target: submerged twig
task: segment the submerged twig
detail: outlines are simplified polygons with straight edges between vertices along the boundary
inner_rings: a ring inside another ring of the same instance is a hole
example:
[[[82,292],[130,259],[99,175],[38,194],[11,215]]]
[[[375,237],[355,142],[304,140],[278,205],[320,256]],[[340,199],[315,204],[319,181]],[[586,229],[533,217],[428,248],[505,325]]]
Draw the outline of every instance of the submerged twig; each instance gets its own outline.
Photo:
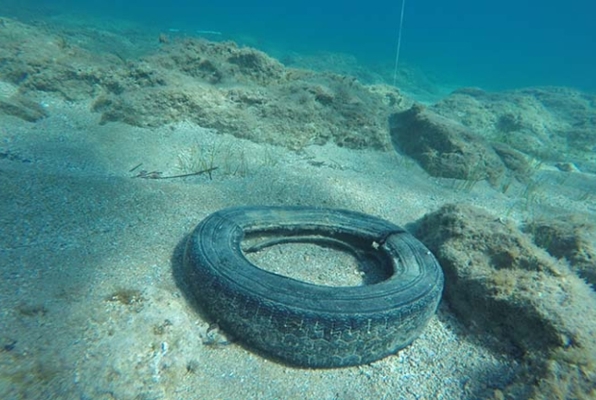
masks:
[[[136,166],[129,170],[129,172],[132,172],[141,166],[142,166],[143,163],[140,163],[136,165]]]
[[[191,173],[176,175],[166,176],[162,176],[162,171],[151,171],[149,172],[145,170],[140,171],[137,175],[133,176],[133,178],[152,179],[168,179],[181,178],[200,175],[206,173],[208,173],[211,180],[211,172],[219,168],[217,167],[212,167],[207,169]]]

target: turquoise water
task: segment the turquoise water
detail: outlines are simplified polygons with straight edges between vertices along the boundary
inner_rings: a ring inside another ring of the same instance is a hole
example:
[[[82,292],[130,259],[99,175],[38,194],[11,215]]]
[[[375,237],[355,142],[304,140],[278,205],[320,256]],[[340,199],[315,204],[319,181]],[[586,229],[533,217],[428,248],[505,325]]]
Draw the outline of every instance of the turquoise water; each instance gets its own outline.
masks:
[[[596,11],[596,2],[587,0],[555,1],[506,0],[497,2],[466,0],[446,2],[437,0],[419,1],[406,0],[400,62],[402,66],[413,66],[437,77],[439,81],[451,86],[477,86],[490,90],[497,90],[542,85],[569,86],[588,91],[596,91],[596,25],[592,22]],[[267,50],[273,49],[296,53],[341,52],[356,56],[360,64],[391,69],[395,58],[401,1],[372,0],[367,2],[321,1],[284,2],[267,0],[248,2],[236,0],[221,2],[205,2],[187,0],[161,1],[87,1],[21,1],[5,0],[6,9],[11,11],[27,9],[30,14],[57,14],[65,12],[85,13],[104,18],[119,18],[136,21],[151,27],[182,29],[191,32],[198,30],[217,31],[230,38],[251,38],[251,44]]]

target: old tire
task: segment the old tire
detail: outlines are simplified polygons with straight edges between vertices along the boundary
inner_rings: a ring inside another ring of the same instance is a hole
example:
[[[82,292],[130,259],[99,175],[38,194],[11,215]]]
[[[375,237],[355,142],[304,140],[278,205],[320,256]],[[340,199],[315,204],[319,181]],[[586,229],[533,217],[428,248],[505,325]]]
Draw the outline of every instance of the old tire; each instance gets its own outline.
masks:
[[[368,363],[394,353],[408,345],[418,336],[436,310],[443,289],[443,274],[434,256],[416,239],[402,228],[381,219],[352,211],[303,207],[240,207],[221,210],[207,217],[194,229],[187,242],[184,259],[192,291],[206,311],[222,328],[246,344],[287,363],[310,367],[340,367]],[[388,279],[369,285],[349,287],[335,287],[314,285],[266,271],[249,262],[243,254],[241,243],[248,236],[259,236],[284,238],[288,241],[305,241],[327,243],[341,243],[361,261],[373,262],[389,270]]]

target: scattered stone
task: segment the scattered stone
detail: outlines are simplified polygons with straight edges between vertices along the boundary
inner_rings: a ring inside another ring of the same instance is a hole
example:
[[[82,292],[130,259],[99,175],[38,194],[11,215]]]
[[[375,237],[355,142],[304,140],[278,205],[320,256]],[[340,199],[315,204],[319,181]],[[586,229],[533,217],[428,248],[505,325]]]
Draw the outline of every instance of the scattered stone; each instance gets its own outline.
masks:
[[[119,303],[125,306],[130,306],[137,312],[141,310],[143,306],[143,304],[146,300],[141,291],[136,289],[128,288],[120,288],[115,291],[107,296],[106,295],[105,301]]]
[[[561,171],[564,172],[580,172],[578,168],[572,163],[568,162],[557,162],[559,163],[555,163],[555,167]]]

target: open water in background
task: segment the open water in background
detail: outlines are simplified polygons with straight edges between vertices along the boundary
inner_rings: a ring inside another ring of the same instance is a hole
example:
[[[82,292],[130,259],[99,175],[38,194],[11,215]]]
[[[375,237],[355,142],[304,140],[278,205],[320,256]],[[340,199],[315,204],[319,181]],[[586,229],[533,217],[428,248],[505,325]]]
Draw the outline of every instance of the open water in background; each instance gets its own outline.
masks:
[[[568,86],[592,92],[596,92],[596,0],[545,1],[515,0],[488,1],[468,0],[406,0],[400,63],[412,65],[438,77],[448,86],[477,86],[489,90],[498,90],[543,85]],[[221,32],[230,37],[250,37],[266,51],[276,48],[300,53],[341,52],[355,55],[362,64],[390,66],[394,62],[401,5],[401,1],[371,0],[364,2],[329,0],[304,0],[299,2],[265,0],[253,1],[232,0],[226,1],[176,0],[83,1],[67,0],[0,0],[0,16],[3,2],[8,10],[13,10],[15,5],[42,13],[74,12],[109,18],[121,18],[144,23],[152,27],[160,26],[188,30],[211,30]]]

